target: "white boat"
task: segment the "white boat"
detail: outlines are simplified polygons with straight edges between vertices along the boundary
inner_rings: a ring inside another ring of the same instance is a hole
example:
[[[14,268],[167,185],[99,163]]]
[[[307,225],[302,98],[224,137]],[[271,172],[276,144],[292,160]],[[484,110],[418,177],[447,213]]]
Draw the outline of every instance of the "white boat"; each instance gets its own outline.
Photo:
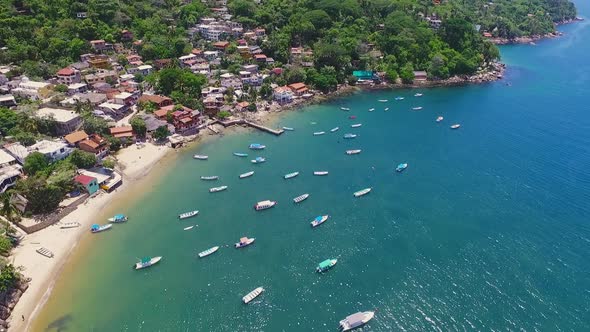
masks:
[[[338,131],[339,129],[339,127],[334,127],[336,128],[333,128],[329,131],[333,133],[334,132]]]
[[[421,93],[417,93],[413,96],[416,97],[421,97],[424,95]]]
[[[442,116],[438,116],[436,120],[436,122],[440,122],[443,121],[444,118]]]
[[[198,254],[199,258],[202,258],[212,254],[216,252],[217,252],[220,247],[219,246],[215,246],[213,247],[201,252]]]
[[[254,144],[250,144],[249,148],[253,150],[261,150],[266,148],[266,146],[258,143],[252,143]]]
[[[249,155],[246,153],[234,152],[233,155],[235,156],[242,157],[246,157]]]
[[[321,132],[314,132],[313,135],[316,136],[324,135],[326,133],[323,131],[319,131]]]
[[[202,180],[209,181],[213,181],[219,179],[219,176],[201,176],[200,179]]]
[[[284,175],[284,179],[290,179],[295,177],[299,175],[299,172],[294,172]]]
[[[239,175],[240,180],[241,179],[249,177],[253,175],[254,173],[254,171],[250,171]]]
[[[362,126],[362,124],[360,123],[356,124],[352,124],[351,127],[353,128],[357,128]]]
[[[404,97],[399,96],[394,99],[397,101],[405,100],[404,99]]]
[[[209,192],[212,193],[223,191],[227,189],[229,187],[227,186],[220,186],[218,187],[214,187],[209,189]]]
[[[351,109],[347,107],[340,107],[341,110],[345,111],[349,111]]]
[[[451,125],[450,128],[452,129],[456,129],[460,128],[460,124],[453,124],[455,125]]]
[[[197,210],[192,211],[183,213],[178,216],[179,219],[185,219],[190,218],[195,216],[200,212]]]
[[[259,202],[254,205],[254,209],[258,211],[264,210],[267,209],[274,207],[277,203],[276,201],[265,200]]]
[[[258,287],[243,297],[242,300],[246,305],[257,297],[264,292],[264,288],[260,287]]]
[[[307,199],[307,198],[311,195],[307,193],[296,197],[293,199],[294,203],[299,203]]]
[[[294,131],[294,128],[290,127],[282,127],[283,130],[288,131]]]
[[[158,257],[148,257],[144,258],[138,262],[134,264],[135,271],[136,270],[138,270],[152,266],[159,262],[162,258],[161,256],[156,256]]]
[[[375,108],[371,108],[367,111],[372,112],[376,109]]]
[[[330,216],[328,215],[322,215],[324,216],[319,216],[315,218],[314,219],[311,223],[310,223],[312,227],[316,227],[322,224],[329,219]]]
[[[78,222],[70,222],[66,223],[60,223],[60,227],[61,229],[74,228],[81,226],[82,225]]]
[[[358,149],[354,149],[356,150],[347,150],[346,153],[348,155],[353,155],[361,153],[362,150]]]
[[[366,188],[364,189],[363,189],[354,193],[353,195],[356,197],[360,197],[365,195],[371,192],[372,188]]]
[[[381,102],[388,102],[388,100],[386,99],[381,99],[377,101]]]
[[[116,223],[120,223],[124,222],[128,220],[128,217],[122,214],[118,214],[112,217],[107,219],[110,222]]]
[[[208,156],[204,155],[194,155],[193,158],[199,160],[207,160],[208,158]]]
[[[266,161],[266,159],[262,157],[257,157],[254,159],[250,161],[255,164],[260,163],[262,163]]]
[[[372,319],[374,318],[375,312],[371,311],[365,312],[358,312],[354,314],[348,316],[344,319],[339,322],[339,330],[342,332],[348,331],[357,328],[366,324]]]
[[[329,172],[327,171],[315,171],[312,173],[316,176],[325,176],[329,174]]]
[[[389,109],[387,106],[384,110],[384,111],[388,111]]]
[[[54,256],[53,252],[52,252],[48,249],[44,247],[42,247],[37,249],[36,248],[36,252],[44,256],[49,258],[53,258]]]
[[[396,168],[396,170],[397,172],[401,172],[405,170],[408,166],[408,164],[406,163],[400,163]]]
[[[242,237],[241,239],[240,237],[240,242],[236,243],[235,244],[235,248],[240,248],[245,247],[251,244],[255,241],[255,238]]]
[[[184,231],[190,230],[195,227],[194,224],[193,226],[189,226],[184,228]]]
[[[112,224],[107,224],[103,225],[93,224],[91,227],[91,231],[92,233],[96,233],[108,230],[109,229],[112,227]]]
[[[348,133],[344,135],[343,138],[346,139],[352,139],[357,137],[357,135],[356,134]]]
[[[418,110],[422,110],[424,108],[420,106],[418,107],[413,107],[412,109],[416,111]]]

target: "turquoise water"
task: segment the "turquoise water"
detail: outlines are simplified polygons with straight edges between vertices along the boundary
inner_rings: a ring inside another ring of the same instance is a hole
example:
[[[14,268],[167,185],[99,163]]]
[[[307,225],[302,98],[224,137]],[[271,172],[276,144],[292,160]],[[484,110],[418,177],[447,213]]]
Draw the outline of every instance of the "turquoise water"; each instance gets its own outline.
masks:
[[[339,320],[356,311],[378,309],[377,315],[364,331],[536,330],[541,331],[590,330],[590,226],[590,118],[588,100],[590,77],[590,25],[586,22],[561,28],[568,34],[561,39],[540,42],[535,46],[512,46],[501,49],[504,60],[510,67],[505,80],[488,85],[424,90],[421,98],[412,97],[415,91],[364,92],[326,104],[286,114],[276,125],[297,128],[279,137],[252,131],[215,140],[181,156],[148,195],[126,211],[131,221],[97,236],[91,250],[60,283],[40,317],[39,326],[62,331],[336,331]],[[161,264],[143,271],[130,270],[137,257],[163,255]],[[266,157],[267,163],[253,166],[248,159],[231,156],[236,150]],[[338,258],[338,265],[323,275],[313,272],[318,263],[328,258]],[[241,304],[241,297],[260,285],[267,291],[248,306]],[[278,200],[278,206],[258,213],[251,208],[258,200]],[[242,236],[256,237],[255,245],[239,250],[231,247]],[[312,230],[308,222],[321,213],[332,215],[326,223]],[[217,244],[225,247],[206,259],[195,258],[197,253]],[[196,218],[178,222],[177,214],[194,209],[202,211]],[[246,147],[255,141],[269,146],[262,153],[252,153]],[[362,198],[354,198],[352,192],[371,186],[374,191]],[[312,197],[296,206],[291,198],[308,191]],[[228,191],[210,194],[207,188],[228,184]],[[220,175],[220,182],[199,181],[201,175]],[[394,171],[396,164],[406,161],[410,166],[401,174]],[[346,156],[345,149],[362,148],[361,155]],[[257,173],[251,178],[240,180],[238,174],[253,170]],[[210,155],[208,161],[192,160],[193,153]],[[295,171],[302,172],[297,178],[284,180],[282,175]],[[328,170],[328,177],[313,177],[313,170]],[[354,141],[341,138],[347,132],[360,134]],[[579,4],[582,14],[590,10],[589,4]],[[459,122],[462,128],[453,132],[448,127]],[[363,123],[362,128],[350,129],[351,123]],[[326,131],[327,135],[314,137],[314,131]],[[434,121],[438,114],[445,118],[441,124]],[[405,101],[393,101],[397,94],[405,97]],[[340,106],[351,107],[350,113],[339,110]],[[413,106],[424,106],[422,111],[411,111]],[[337,133],[328,133],[335,126],[341,127]],[[182,228],[198,224],[191,232]]]

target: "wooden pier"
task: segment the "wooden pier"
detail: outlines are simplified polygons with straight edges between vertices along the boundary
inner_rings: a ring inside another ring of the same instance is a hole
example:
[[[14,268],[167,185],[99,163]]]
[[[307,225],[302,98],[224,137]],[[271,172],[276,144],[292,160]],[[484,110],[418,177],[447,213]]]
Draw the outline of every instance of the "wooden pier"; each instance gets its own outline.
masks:
[[[271,134],[278,136],[284,133],[284,129],[273,129],[247,120],[241,119],[237,120],[233,120],[224,122],[222,121],[218,121],[216,122],[226,127],[232,126],[235,125],[246,125]]]

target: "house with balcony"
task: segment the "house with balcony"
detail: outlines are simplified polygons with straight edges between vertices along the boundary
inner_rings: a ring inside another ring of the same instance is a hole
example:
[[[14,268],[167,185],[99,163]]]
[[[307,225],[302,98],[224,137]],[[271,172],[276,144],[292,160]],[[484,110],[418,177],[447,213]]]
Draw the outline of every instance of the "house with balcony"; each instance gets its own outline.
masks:
[[[88,138],[78,143],[79,149],[83,151],[95,154],[97,160],[101,160],[103,158],[108,154],[109,150],[109,145],[108,140],[97,134],[90,134]]]
[[[108,81],[106,80],[111,80],[115,82],[118,80],[118,75],[116,71],[108,70],[101,70],[94,74],[89,74],[84,76],[85,81],[89,84],[92,85],[98,83],[105,83]]]
[[[98,109],[111,117],[111,118],[116,119],[120,119],[124,117],[126,115],[130,108],[131,107],[125,104],[121,104],[110,102],[106,102],[99,105],[98,104]]]
[[[16,99],[15,101],[15,97],[9,94],[7,95],[0,95],[0,107],[10,107],[17,106]]]
[[[46,156],[49,161],[53,162],[64,159],[70,155],[73,149],[69,147],[66,143],[59,141],[40,140],[36,143],[28,148],[29,153],[36,152],[41,153]]]
[[[89,54],[91,55],[88,55],[85,61],[89,64],[89,66],[94,68],[101,69],[108,69],[110,65],[110,60],[108,56],[106,55],[98,54],[100,55]]]
[[[224,100],[224,98],[223,94],[219,94],[211,93],[207,95],[207,96],[203,101],[205,109],[205,112],[210,115],[213,115],[217,113],[219,109],[223,104]]]
[[[186,135],[195,135],[198,131],[198,127],[202,124],[200,111],[196,110],[193,110],[186,107],[182,107],[182,108],[172,112],[171,115],[172,119],[172,123],[175,129],[175,134]]]
[[[60,84],[69,85],[82,82],[81,81],[81,76],[80,71],[77,70],[73,68],[68,67],[61,69],[57,72],[57,82]]]
[[[69,134],[64,137],[64,139],[68,144],[71,147],[78,147],[78,144],[83,141],[89,138],[88,134],[85,131],[81,130]]]
[[[31,99],[32,100],[36,100],[44,98],[44,89],[47,89],[51,84],[44,82],[31,81],[27,77],[23,77],[19,83],[18,83],[17,87],[11,90],[13,95]]]
[[[309,91],[308,87],[303,83],[301,82],[297,82],[299,83],[294,83],[287,86],[291,89],[291,90],[295,96],[301,96]]]
[[[17,180],[22,174],[22,166],[18,164],[15,158],[10,154],[3,150],[0,150],[0,193],[3,193],[7,190],[15,185]]]
[[[138,98],[138,93],[121,92],[113,96],[114,102],[114,103],[122,105],[125,105],[129,107],[135,105],[139,97]]]
[[[110,132],[112,136],[116,138],[123,139],[133,140],[135,136],[135,134],[131,126],[122,126],[120,127],[116,127],[110,128]]]
[[[54,119],[56,123],[56,133],[61,136],[69,134],[77,130],[82,124],[82,118],[78,114],[71,110],[62,109],[45,107],[40,109],[36,112],[35,116],[39,118],[46,118],[46,117]]]
[[[88,85],[84,83],[74,83],[69,85],[68,86],[67,96],[68,95],[72,96],[70,95],[80,94],[84,93],[88,91]]]
[[[293,93],[292,91],[289,87],[285,86],[281,86],[283,87],[278,87],[274,89],[273,94],[273,99],[279,103],[280,104],[285,104],[290,103],[293,99]]]

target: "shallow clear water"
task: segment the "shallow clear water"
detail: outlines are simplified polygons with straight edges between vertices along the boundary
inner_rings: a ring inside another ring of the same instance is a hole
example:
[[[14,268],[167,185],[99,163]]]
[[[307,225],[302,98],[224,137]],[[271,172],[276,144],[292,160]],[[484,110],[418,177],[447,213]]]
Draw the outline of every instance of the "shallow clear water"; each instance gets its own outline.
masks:
[[[568,34],[562,38],[530,45],[502,47],[503,58],[510,66],[504,81],[487,85],[423,90],[424,97],[413,98],[414,90],[359,93],[330,103],[286,114],[275,125],[296,128],[280,137],[252,131],[223,137],[184,154],[143,199],[125,211],[130,221],[96,237],[91,247],[59,282],[34,329],[69,331],[334,331],[343,317],[360,310],[379,310],[365,331],[537,330],[541,331],[590,330],[590,264],[587,257],[590,252],[590,110],[589,103],[590,66],[590,21],[561,28]],[[163,255],[160,265],[139,272],[130,268],[137,257]],[[337,266],[321,276],[313,271],[319,262],[327,258],[338,258]],[[260,285],[267,291],[248,306],[241,304],[241,297]],[[231,152],[246,152],[268,158],[265,164],[251,165],[248,158],[233,157]],[[271,210],[256,213],[251,206],[264,198],[280,202]],[[231,247],[242,236],[256,237],[256,244],[240,251]],[[198,259],[195,254],[215,245],[229,245],[210,257]],[[313,230],[308,223],[319,214],[331,214],[330,220]],[[194,209],[202,211],[196,218],[178,222],[177,214]],[[246,148],[253,141],[269,146],[258,154]],[[312,197],[296,206],[291,198],[308,191]],[[371,186],[374,191],[362,198],[353,198],[353,192]],[[229,190],[211,195],[207,188],[227,184]],[[199,181],[201,175],[220,175],[220,182]],[[394,171],[396,164],[406,161],[410,166],[401,174]],[[192,153],[209,154],[209,161],[192,160]],[[255,176],[240,181],[237,175],[255,169]],[[362,148],[361,155],[346,156],[345,149]],[[285,181],[282,175],[295,171],[302,172],[298,177]],[[313,170],[328,170],[328,177],[313,177]],[[347,131],[360,136],[350,141],[342,138]],[[581,14],[589,13],[589,4],[579,4]],[[459,122],[462,128],[453,132],[448,127]],[[351,123],[363,123],[362,128],[350,129]],[[327,131],[325,136],[312,136],[314,131]],[[434,122],[438,114],[445,118],[441,124]],[[351,107],[350,113],[339,110],[341,106]],[[411,111],[413,106],[424,106],[422,111]],[[341,127],[337,133],[328,133],[335,126]],[[188,232],[182,228],[199,224]],[[405,101],[393,101],[400,94]]]

